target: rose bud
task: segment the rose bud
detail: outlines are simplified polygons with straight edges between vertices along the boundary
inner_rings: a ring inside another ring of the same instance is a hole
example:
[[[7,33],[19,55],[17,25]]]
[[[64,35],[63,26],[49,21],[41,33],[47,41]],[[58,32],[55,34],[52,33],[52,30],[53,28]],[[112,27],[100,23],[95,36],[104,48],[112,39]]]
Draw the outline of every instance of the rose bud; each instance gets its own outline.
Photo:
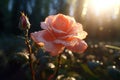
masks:
[[[22,30],[30,29],[30,23],[28,18],[25,14],[21,12],[21,15],[19,23],[19,28]]]

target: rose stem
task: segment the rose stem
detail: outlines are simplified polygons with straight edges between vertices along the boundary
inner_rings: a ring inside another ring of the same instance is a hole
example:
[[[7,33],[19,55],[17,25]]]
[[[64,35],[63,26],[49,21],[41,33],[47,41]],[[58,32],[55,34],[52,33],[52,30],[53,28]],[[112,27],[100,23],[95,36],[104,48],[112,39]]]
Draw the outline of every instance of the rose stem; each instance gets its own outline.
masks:
[[[58,62],[55,74],[55,78],[56,80],[59,72],[60,66],[61,62],[60,64],[61,60],[61,54],[59,54],[58,58]]]
[[[29,59],[30,67],[32,78],[32,80],[35,80],[35,73],[33,67],[32,52],[31,45],[30,45],[28,37],[28,31],[30,30],[26,29],[25,34],[25,43],[28,49],[29,55]]]

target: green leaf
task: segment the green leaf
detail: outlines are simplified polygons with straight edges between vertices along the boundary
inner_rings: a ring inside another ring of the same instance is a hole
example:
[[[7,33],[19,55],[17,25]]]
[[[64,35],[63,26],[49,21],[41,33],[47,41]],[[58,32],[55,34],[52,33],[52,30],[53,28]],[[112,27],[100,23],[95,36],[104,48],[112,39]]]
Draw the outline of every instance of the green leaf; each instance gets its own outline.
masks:
[[[89,74],[94,77],[96,77],[96,76],[89,68],[86,64],[81,64],[81,66],[85,72]]]
[[[105,47],[113,49],[120,50],[120,47],[109,45],[105,45]]]

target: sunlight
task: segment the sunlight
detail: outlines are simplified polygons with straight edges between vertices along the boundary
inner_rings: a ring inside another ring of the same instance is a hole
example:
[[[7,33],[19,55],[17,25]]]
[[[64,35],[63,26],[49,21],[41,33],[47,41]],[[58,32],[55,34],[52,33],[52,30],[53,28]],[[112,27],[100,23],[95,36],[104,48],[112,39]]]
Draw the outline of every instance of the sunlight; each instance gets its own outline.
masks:
[[[120,0],[90,0],[90,3],[93,8],[95,11],[95,13],[100,14],[98,13],[103,12],[116,7],[120,4]]]
[[[93,0],[91,1],[93,6],[97,9],[104,9],[109,8],[117,4],[118,4],[118,0]]]

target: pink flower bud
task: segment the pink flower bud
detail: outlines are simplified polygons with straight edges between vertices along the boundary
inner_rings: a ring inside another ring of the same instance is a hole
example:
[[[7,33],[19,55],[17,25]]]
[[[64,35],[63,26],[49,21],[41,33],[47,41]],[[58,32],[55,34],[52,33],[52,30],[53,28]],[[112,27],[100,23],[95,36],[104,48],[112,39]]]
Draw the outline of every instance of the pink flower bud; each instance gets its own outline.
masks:
[[[21,15],[19,23],[19,28],[22,30],[30,29],[30,23],[28,18],[25,14],[21,12]]]

